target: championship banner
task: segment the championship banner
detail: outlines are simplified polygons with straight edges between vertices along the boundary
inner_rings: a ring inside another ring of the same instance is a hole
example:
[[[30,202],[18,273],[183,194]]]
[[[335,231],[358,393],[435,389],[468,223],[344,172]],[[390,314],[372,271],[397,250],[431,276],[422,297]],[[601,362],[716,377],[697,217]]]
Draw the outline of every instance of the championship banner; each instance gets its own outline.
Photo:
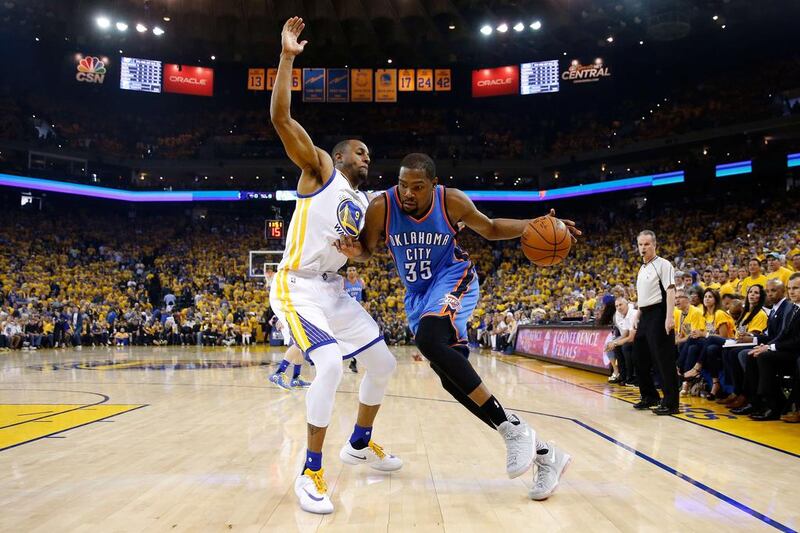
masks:
[[[397,69],[379,69],[376,71],[375,82],[375,102],[397,102]]]
[[[451,73],[451,69],[435,69],[434,73],[435,75],[435,91],[447,91],[447,92],[451,91],[452,82]]]
[[[429,92],[433,91],[433,69],[418,69],[416,77],[416,90],[423,92]]]
[[[323,68],[302,68],[303,78],[303,102],[325,102],[326,86],[326,70]]]
[[[398,90],[401,92],[413,92],[415,89],[415,69],[400,69],[398,72]]]
[[[349,73],[347,68],[329,68],[327,71],[327,93],[326,97],[328,102],[339,103],[345,103],[349,102]]]
[[[614,338],[609,328],[577,327],[535,327],[519,327],[515,350],[521,354],[539,357],[571,366],[602,372],[606,372],[609,362],[605,349],[606,343]]]
[[[598,57],[590,64],[584,65],[577,59],[573,59],[570,63],[570,65],[566,71],[562,72],[561,77],[562,81],[570,81],[576,84],[597,82],[604,78],[611,78],[611,73],[609,67],[604,62],[602,58]]]
[[[248,90],[259,91],[265,91],[265,69],[261,68],[252,68],[248,70],[248,84],[247,86]]]
[[[165,92],[185,94],[210,97],[213,96],[214,69],[212,68],[173,64],[164,64],[163,87]]]
[[[488,69],[472,70],[472,98],[505,95],[513,95],[518,94],[520,89],[519,66],[514,65]]]
[[[103,84],[109,61],[107,57],[85,56],[81,54],[76,54],[75,59],[76,68],[75,79],[79,82],[97,84]]]
[[[351,69],[351,102],[373,102],[373,69]]]
[[[302,69],[292,69],[292,82],[291,91],[302,91],[302,86],[301,80],[302,78]],[[277,76],[277,68],[267,68],[266,87],[266,91],[272,91],[274,87],[274,83]]]

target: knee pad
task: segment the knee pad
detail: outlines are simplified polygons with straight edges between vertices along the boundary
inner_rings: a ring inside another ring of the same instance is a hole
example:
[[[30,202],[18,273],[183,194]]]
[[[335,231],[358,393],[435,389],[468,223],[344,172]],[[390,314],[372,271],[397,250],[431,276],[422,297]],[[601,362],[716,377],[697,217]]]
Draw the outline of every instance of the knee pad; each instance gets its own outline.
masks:
[[[331,344],[314,349],[309,355],[315,363],[316,375],[306,394],[307,420],[309,424],[319,427],[327,427],[330,422],[337,388],[343,376],[341,353],[337,344]]]
[[[416,345],[429,360],[436,362],[438,358],[442,354],[443,350],[449,347],[453,340],[454,332],[449,319],[445,317],[427,316],[420,320],[415,339]]]
[[[378,342],[357,357],[365,372],[359,388],[359,401],[365,405],[378,405],[382,402],[390,378],[397,366],[396,360],[384,342]]]

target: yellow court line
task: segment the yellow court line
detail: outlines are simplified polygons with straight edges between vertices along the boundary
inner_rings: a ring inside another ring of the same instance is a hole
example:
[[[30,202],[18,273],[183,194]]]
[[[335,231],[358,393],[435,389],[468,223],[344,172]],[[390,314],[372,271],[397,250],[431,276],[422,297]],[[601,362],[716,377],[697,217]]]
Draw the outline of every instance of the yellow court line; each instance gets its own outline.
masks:
[[[711,401],[696,397],[680,397],[680,413],[673,417],[740,438],[746,439],[777,450],[800,456],[800,425],[784,423],[780,421],[766,422],[754,422],[746,416],[732,414],[722,406]],[[536,373],[564,381],[631,404],[638,402],[640,397],[638,388],[620,386],[608,383],[606,376],[578,369],[555,365],[522,356],[500,356],[500,360]]]
[[[75,404],[0,404],[0,451],[95,422],[107,418],[144,407],[146,404],[124,404],[120,405],[100,404],[95,405]]]

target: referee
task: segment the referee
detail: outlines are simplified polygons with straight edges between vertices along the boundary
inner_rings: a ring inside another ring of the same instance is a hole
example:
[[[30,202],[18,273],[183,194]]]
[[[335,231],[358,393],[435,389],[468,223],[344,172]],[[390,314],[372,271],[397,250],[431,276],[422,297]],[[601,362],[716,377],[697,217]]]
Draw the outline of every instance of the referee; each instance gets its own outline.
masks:
[[[633,349],[639,380],[641,399],[633,408],[641,410],[656,406],[653,412],[658,415],[678,414],[678,381],[676,369],[676,354],[673,332],[674,328],[675,276],[673,265],[668,261],[656,255],[656,234],[649,230],[644,230],[637,237],[638,249],[643,261],[637,277],[637,289],[639,309],[638,324]],[[664,399],[659,402],[659,394],[654,384],[651,372],[654,361],[660,375]]]

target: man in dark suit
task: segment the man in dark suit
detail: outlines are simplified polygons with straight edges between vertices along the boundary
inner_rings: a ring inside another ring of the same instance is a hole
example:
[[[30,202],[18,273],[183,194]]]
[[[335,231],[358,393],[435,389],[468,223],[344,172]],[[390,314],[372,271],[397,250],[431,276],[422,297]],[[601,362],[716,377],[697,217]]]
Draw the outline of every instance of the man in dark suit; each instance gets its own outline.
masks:
[[[749,414],[755,409],[749,402],[754,399],[758,378],[758,366],[749,354],[751,347],[742,349],[734,348],[726,349],[723,353],[726,382],[733,385],[733,394],[721,403],[730,409],[740,411],[734,414]],[[787,313],[793,306],[792,302],[785,297],[786,287],[779,279],[772,279],[767,282],[766,290],[767,296],[767,304],[771,307],[766,330],[759,335],[741,334],[737,337],[737,342],[744,343],[755,341],[756,344],[770,344],[781,332]],[[748,359],[752,360],[748,368]],[[746,376],[746,369],[751,373]]]
[[[800,273],[793,273],[789,279],[788,288],[789,298],[792,302],[793,306],[787,315],[783,331],[769,344],[761,344],[751,351],[752,356],[757,359],[759,376],[757,393],[761,403],[761,409],[751,414],[750,418],[756,421],[778,420],[785,400],[780,385],[780,377],[786,373],[793,373],[800,350]]]

